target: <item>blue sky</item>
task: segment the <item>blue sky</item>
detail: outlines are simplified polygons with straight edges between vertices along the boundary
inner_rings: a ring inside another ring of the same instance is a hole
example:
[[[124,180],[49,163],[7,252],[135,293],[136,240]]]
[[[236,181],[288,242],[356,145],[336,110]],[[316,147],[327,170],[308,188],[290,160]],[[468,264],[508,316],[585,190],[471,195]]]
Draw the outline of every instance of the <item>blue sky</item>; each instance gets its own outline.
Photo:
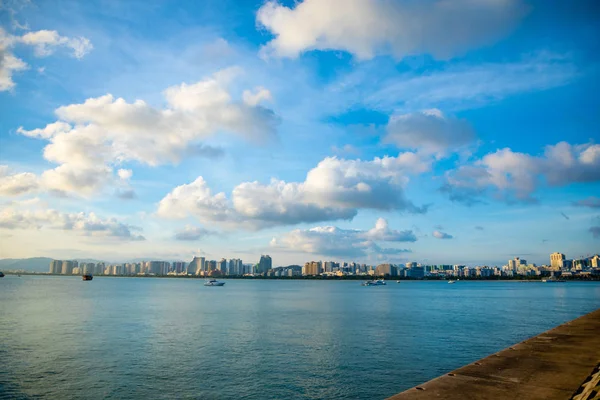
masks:
[[[267,252],[278,266],[320,259],[377,263],[386,261],[483,265],[501,265],[516,255],[541,265],[557,250],[574,259],[600,250],[600,42],[600,9],[594,1],[551,2],[518,0],[444,1],[307,0],[300,2],[229,1],[96,1],[5,1],[0,8],[0,258],[44,256],[59,258],[90,257],[116,261],[142,257],[175,260],[202,254],[215,259],[238,257],[251,263]]]

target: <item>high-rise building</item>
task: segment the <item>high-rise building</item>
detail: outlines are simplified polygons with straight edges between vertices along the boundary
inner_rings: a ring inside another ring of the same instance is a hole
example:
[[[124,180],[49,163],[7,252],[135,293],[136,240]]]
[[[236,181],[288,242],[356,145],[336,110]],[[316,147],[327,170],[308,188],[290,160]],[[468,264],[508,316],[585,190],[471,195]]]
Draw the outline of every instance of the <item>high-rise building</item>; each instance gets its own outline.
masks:
[[[61,270],[61,274],[65,275],[69,275],[73,273],[72,272],[74,265],[73,261],[65,260],[63,262],[62,260]]]
[[[209,260],[211,261],[206,261],[206,270],[205,268],[206,273],[210,274],[217,270],[217,262],[214,260]]]
[[[95,264],[91,263],[82,263],[82,273],[85,274],[93,274],[94,272],[94,270]]]
[[[272,267],[272,260],[270,256],[268,255],[261,255],[261,256],[260,260],[258,264],[258,268],[257,272],[260,274],[266,274]]]
[[[205,270],[206,272],[205,263],[205,257],[194,257],[192,261],[188,264],[187,270],[187,274],[200,275],[202,275]]]
[[[54,274],[60,274],[62,270],[62,261],[60,260],[52,260],[50,263],[49,269],[49,273]]]
[[[225,258],[222,258],[218,263],[218,268],[217,268],[222,274],[226,274],[227,272],[227,262]]]
[[[550,255],[550,264],[552,269],[559,270],[564,268],[565,255],[561,253],[555,252]]]
[[[600,268],[600,256],[598,255],[593,255],[595,256],[591,257],[591,262],[590,264],[592,268]]]
[[[179,274],[183,272],[185,267],[185,263],[180,261],[176,262],[173,262],[172,266],[173,270],[174,271]]]
[[[306,262],[303,269],[302,274],[306,276],[316,276],[321,274],[322,272],[321,266],[321,262],[313,261],[311,262]]]
[[[241,259],[230,259],[228,263],[226,274],[229,275],[243,275],[244,273],[242,261]]]
[[[396,276],[397,274],[397,269],[394,265],[388,264],[381,264],[376,267],[375,271],[375,275],[380,276],[388,275],[391,276]],[[423,272],[423,268],[412,267],[411,270],[415,270],[419,269],[421,271],[419,271],[422,278]]]
[[[149,264],[148,273],[156,275],[160,275],[163,274],[164,262],[160,261],[150,261]]]
[[[105,270],[105,264],[103,263],[97,263],[94,269],[94,275],[103,275]]]

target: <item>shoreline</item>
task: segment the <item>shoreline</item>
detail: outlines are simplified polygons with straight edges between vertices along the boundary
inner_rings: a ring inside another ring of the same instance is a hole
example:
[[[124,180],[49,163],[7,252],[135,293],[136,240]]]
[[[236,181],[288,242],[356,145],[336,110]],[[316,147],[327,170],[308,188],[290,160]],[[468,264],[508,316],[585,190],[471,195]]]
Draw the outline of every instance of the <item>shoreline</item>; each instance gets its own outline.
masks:
[[[540,282],[548,276],[540,276],[533,279],[530,277],[515,277],[511,278],[503,277],[462,277],[458,278],[452,277],[448,279],[435,277],[417,278],[413,278],[390,276],[364,276],[360,275],[338,276],[307,276],[281,277],[259,276],[210,276],[208,277],[191,275],[94,275],[94,278],[155,278],[178,279],[199,279],[204,280],[209,279],[232,280],[301,280],[324,281],[363,281],[375,279],[383,279],[391,283],[397,281],[447,281],[451,280],[466,281],[474,281],[531,282]],[[2,271],[6,275],[41,276],[82,277],[82,275],[72,275],[56,274],[36,272],[24,272]],[[561,277],[567,282],[600,282],[600,276],[591,276]]]

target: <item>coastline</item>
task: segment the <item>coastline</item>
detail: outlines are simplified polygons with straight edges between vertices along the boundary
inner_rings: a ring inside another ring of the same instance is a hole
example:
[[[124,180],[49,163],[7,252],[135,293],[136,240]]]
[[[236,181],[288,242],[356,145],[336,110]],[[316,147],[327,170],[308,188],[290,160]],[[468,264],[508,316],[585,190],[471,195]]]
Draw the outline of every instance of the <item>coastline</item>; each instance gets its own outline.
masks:
[[[283,276],[279,277],[271,276],[262,276],[258,275],[254,276],[208,276],[186,275],[94,275],[94,278],[157,278],[180,279],[201,279],[203,280],[213,278],[227,280],[231,279],[244,280],[305,280],[342,281],[346,280],[353,281],[363,281],[377,278],[385,280],[389,282],[402,281],[446,281],[455,279],[447,279],[431,277],[418,278],[391,276],[349,275],[345,276],[295,276],[291,277]],[[500,277],[461,277],[458,281],[505,281],[528,282],[540,282],[548,276],[530,277],[521,276],[509,277],[504,276]],[[3,271],[5,275],[44,276],[81,277],[81,275],[51,274],[52,273]],[[600,281],[600,275],[562,277],[567,282],[571,281],[584,282],[596,282]]]

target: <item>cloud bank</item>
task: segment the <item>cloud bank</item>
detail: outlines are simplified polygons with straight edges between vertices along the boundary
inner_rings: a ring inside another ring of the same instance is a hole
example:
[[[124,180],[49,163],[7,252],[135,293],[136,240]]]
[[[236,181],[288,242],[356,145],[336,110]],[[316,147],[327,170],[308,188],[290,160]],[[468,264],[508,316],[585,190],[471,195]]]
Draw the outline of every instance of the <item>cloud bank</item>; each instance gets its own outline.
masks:
[[[415,213],[426,213],[427,206],[417,206],[405,197],[404,188],[411,174],[420,173],[429,169],[429,163],[424,161],[414,153],[406,152],[394,157],[375,158],[370,161],[340,159],[336,157],[325,158],[314,168],[310,170],[304,182],[290,182],[274,179],[268,184],[256,182],[245,182],[237,185],[232,192],[230,201],[224,192],[213,194],[204,178],[200,176],[193,182],[176,187],[160,201],[157,212],[159,216],[170,218],[184,218],[191,215],[203,223],[218,223],[226,227],[235,227],[240,226],[251,229],[260,229],[275,226],[337,220],[350,220],[357,214],[359,209],[394,210]]]
[[[235,100],[226,88],[240,72],[238,68],[228,68],[193,84],[183,84],[167,88],[164,93],[168,107],[160,109],[151,106],[142,100],[137,100],[132,103],[109,94],[87,100],[83,103],[60,107],[56,111],[59,120],[42,128],[29,130],[19,127],[18,134],[50,141],[44,149],[44,159],[60,165],[44,172],[41,177],[44,187],[58,192],[73,193],[89,196],[116,179],[113,173],[113,166],[132,161],[151,166],[180,162],[182,158],[194,156],[219,157],[223,151],[201,143],[201,141],[222,131],[234,133],[251,142],[263,143],[275,137],[278,119],[272,111],[259,105],[259,101],[265,97],[264,88],[259,91],[260,96],[249,101]]]
[[[446,173],[446,182],[442,189],[451,199],[469,205],[479,202],[479,198],[484,195],[490,195],[497,199],[510,202],[515,201],[523,201],[528,202],[535,201],[533,194],[542,184],[557,187],[575,183],[595,182],[600,180],[600,145],[590,144],[572,145],[566,142],[561,142],[555,145],[546,146],[543,155],[537,156],[516,152],[508,148],[502,149],[487,155],[471,164],[462,166]]]
[[[409,230],[405,231],[399,231],[390,229],[385,219],[379,218],[376,223],[375,227],[367,231],[363,230],[347,230],[332,226],[320,226],[305,230],[297,229],[272,239],[270,243],[271,248],[283,251],[289,251],[336,257],[363,257],[370,254],[381,255],[393,255],[411,252],[407,249],[395,248],[382,248],[376,242],[413,242],[417,240],[413,232]]]
[[[275,35],[261,50],[264,56],[295,58],[304,52],[314,50],[339,50],[349,52],[359,59],[369,59],[381,54],[391,54],[398,59],[408,55],[428,53],[439,59],[446,59],[471,49],[496,41],[509,31],[524,13],[525,9],[520,0],[489,0],[483,1],[461,0],[446,1],[442,0],[432,0],[413,2],[402,2],[387,0],[305,0],[290,8],[270,0],[258,10],[256,19],[258,24]]]
[[[89,39],[82,37],[71,38],[59,35],[57,31],[44,30],[29,32],[21,36],[10,35],[0,26],[0,92],[10,90],[15,87],[15,82],[12,80],[14,72],[22,71],[29,68],[27,63],[14,55],[13,48],[18,45],[33,46],[35,56],[40,57],[46,57],[53,54],[58,48],[63,47],[69,49],[73,57],[80,59],[92,50],[93,47]]]

